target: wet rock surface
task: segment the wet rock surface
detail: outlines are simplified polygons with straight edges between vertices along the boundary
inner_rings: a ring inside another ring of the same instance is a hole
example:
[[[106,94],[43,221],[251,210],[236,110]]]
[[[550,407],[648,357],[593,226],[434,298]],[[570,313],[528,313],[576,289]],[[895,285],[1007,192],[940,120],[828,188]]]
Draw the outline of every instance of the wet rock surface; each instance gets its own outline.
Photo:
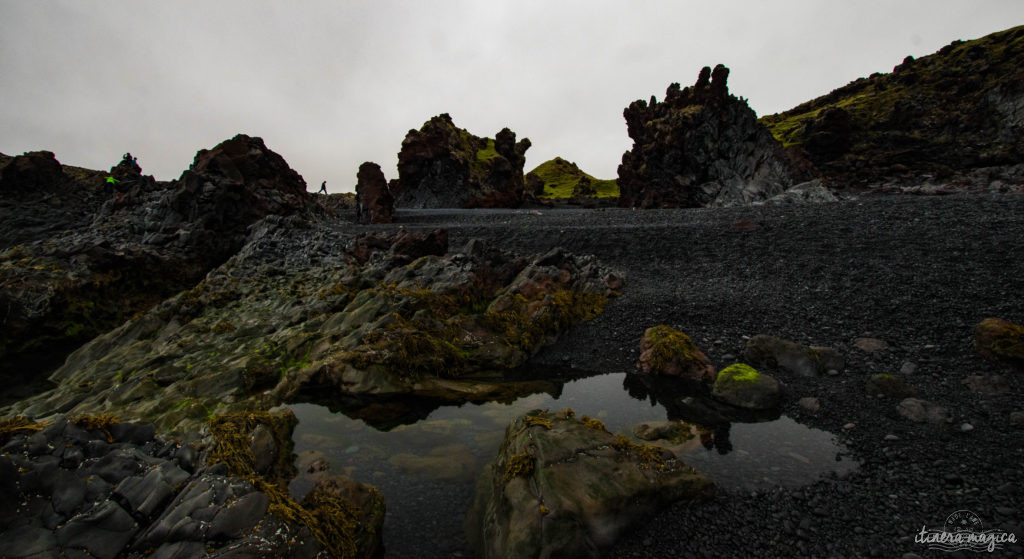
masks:
[[[252,557],[325,557],[338,548],[337,540],[315,532],[320,526],[298,515],[283,514],[280,510],[311,511],[328,518],[338,510],[319,507],[318,496],[325,492],[335,495],[335,502],[369,514],[352,514],[351,556],[371,556],[380,545],[360,526],[380,527],[383,516],[382,504],[373,504],[374,492],[349,480],[329,479],[317,485],[302,507],[284,501],[271,484],[279,480],[275,472],[236,471],[244,459],[235,455],[225,464],[222,455],[207,463],[205,445],[189,445],[156,434],[151,424],[118,423],[107,416],[55,417],[47,423],[23,422],[19,428],[7,420],[0,428],[3,445],[0,460],[5,482],[0,490],[0,555],[11,558],[46,557],[217,557],[226,555]],[[279,453],[290,466],[290,441],[280,440],[270,448],[250,443],[253,429],[242,433],[243,453],[257,461]],[[294,416],[290,425],[285,420],[283,436],[289,438]]]
[[[680,461],[669,451],[657,446],[636,443],[624,435],[611,435],[600,421],[583,416],[577,419],[571,409],[563,412],[529,414],[510,423],[494,463],[485,468],[478,481],[474,504],[467,517],[467,533],[477,547],[478,557],[576,557],[597,556],[625,530],[639,519],[669,502],[703,500],[714,494],[714,483]]]

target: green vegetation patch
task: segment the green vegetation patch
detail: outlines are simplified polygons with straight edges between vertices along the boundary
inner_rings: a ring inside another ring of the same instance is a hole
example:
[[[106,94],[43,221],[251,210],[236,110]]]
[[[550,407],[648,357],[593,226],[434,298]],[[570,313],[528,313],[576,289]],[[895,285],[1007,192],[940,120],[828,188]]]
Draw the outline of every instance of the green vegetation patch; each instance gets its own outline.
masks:
[[[690,337],[682,332],[666,325],[659,325],[649,329],[645,339],[649,343],[652,353],[650,364],[651,369],[656,371],[665,370],[674,360],[693,360],[699,350]]]
[[[574,163],[557,157],[539,165],[531,172],[539,177],[544,183],[544,193],[541,197],[546,199],[571,198],[582,178],[588,179],[595,192],[594,197],[619,197],[619,188],[616,180],[610,180],[598,179],[584,172]]]

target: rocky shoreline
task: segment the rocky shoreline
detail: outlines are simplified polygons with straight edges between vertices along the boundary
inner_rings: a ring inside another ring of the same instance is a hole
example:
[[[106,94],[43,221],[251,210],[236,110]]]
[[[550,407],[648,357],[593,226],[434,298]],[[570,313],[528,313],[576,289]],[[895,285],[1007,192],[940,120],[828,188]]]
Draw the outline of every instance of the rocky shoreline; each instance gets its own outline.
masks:
[[[708,503],[680,503],[628,532],[607,554],[616,557],[852,557],[929,556],[927,546],[913,542],[921,527],[940,528],[949,514],[962,509],[972,510],[990,528],[1015,533],[1021,542],[1024,475],[1020,468],[1024,450],[1017,412],[1022,410],[1019,373],[1006,373],[974,351],[971,329],[987,316],[999,316],[1020,324],[1024,313],[1019,295],[1024,287],[1024,198],[998,195],[912,198],[873,196],[826,205],[633,212],[629,210],[495,213],[399,212],[398,219],[406,228],[448,226],[453,242],[464,236],[488,236],[525,251],[542,250],[549,242],[592,255],[629,274],[630,288],[597,319],[577,326],[532,361],[595,371],[634,370],[643,328],[663,322],[689,333],[719,369],[741,356],[748,337],[767,332],[808,344],[833,346],[846,355],[846,368],[840,375],[816,377],[776,374],[784,386],[783,412],[799,421],[836,433],[862,463],[859,470],[843,479],[826,479],[801,489],[760,491],[752,494],[721,494]],[[919,397],[949,409],[951,424],[914,423],[898,413],[899,398],[868,395],[867,381],[880,372],[897,375],[913,387]],[[884,347],[867,351],[856,346],[862,337],[885,341]],[[804,397],[818,398],[820,409],[812,413],[797,403]],[[1004,556],[1020,555],[1020,543],[1002,549]]]
[[[666,324],[688,334],[718,370],[742,359],[749,340],[760,334],[776,335],[805,345],[834,347],[845,359],[845,368],[814,377],[769,368],[781,386],[781,412],[803,423],[835,433],[862,465],[844,478],[827,478],[802,488],[721,492],[702,502],[682,501],[628,529],[604,555],[618,557],[928,556],[927,547],[913,540],[922,527],[938,528],[954,510],[970,510],[992,528],[1021,535],[1022,459],[1019,376],[985,360],[972,347],[973,326],[991,315],[1024,323],[1024,308],[1017,296],[1024,288],[1024,199],[1016,195],[987,196],[911,197],[868,196],[820,205],[777,205],[685,210],[398,210],[391,225],[361,225],[352,218],[320,218],[312,227],[331,238],[384,239],[397,230],[417,239],[443,228],[452,246],[468,246],[474,238],[514,255],[546,255],[556,248],[590,256],[628,279],[628,285],[591,320],[574,325],[529,358],[525,366],[595,372],[636,371],[641,336],[651,325]],[[272,218],[252,230],[255,243],[235,257],[229,266],[239,266],[246,258],[273,259],[297,247],[305,250],[337,252],[314,240],[301,240],[311,225],[304,225],[291,235],[295,220]],[[917,422],[900,412],[902,397],[876,395],[869,384],[878,374],[891,374],[911,388],[916,399],[946,408],[949,423]],[[419,541],[415,549],[421,557],[449,556],[452,542]],[[28,434],[4,451],[30,454]],[[185,476],[198,476],[201,470],[178,465]],[[1021,553],[1017,543],[1001,550],[1009,556]],[[601,272],[600,288],[607,289],[607,272]],[[80,437],[87,447],[99,435]],[[67,426],[56,438],[78,432]]]

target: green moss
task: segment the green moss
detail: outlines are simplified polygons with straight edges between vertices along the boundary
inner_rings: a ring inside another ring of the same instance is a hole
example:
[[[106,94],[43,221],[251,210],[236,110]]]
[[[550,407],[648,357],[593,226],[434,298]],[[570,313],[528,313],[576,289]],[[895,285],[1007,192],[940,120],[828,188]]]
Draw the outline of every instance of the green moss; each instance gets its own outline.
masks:
[[[494,138],[486,138],[486,146],[483,148],[476,151],[475,158],[478,163],[484,163],[499,156],[498,152],[496,151]]]
[[[529,477],[535,472],[535,458],[526,452],[524,452],[510,457],[506,465],[503,479],[507,482],[517,477]]]
[[[761,376],[759,372],[751,366],[741,363],[736,363],[725,368],[720,371],[716,380],[721,379],[725,381],[736,383],[753,383],[758,381]]]
[[[579,183],[581,178],[585,177],[591,181],[591,185],[596,192],[595,197],[619,197],[619,188],[615,180],[598,179],[580,170],[575,164],[558,157],[538,165],[532,172],[537,175],[544,183],[544,194],[540,197],[551,199],[572,197],[574,190]]]
[[[648,329],[645,338],[651,350],[651,358],[648,364],[652,370],[659,371],[664,370],[674,361],[678,360],[689,361],[695,359],[699,350],[688,335],[667,325],[659,325]]]

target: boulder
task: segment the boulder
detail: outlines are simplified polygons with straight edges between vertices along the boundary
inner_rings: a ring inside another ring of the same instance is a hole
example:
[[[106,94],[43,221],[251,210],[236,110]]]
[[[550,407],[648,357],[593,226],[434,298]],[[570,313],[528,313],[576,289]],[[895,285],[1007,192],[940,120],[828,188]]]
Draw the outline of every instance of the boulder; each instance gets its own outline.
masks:
[[[1024,371],[1024,326],[1019,325],[999,318],[986,318],[977,325],[974,330],[974,336],[975,348],[982,356],[999,365],[1020,371]]]
[[[739,363],[728,366],[719,372],[712,389],[712,396],[721,401],[741,408],[755,410],[765,410],[772,409],[778,406],[780,398],[779,384],[772,376],[760,373],[755,369],[745,364]]]
[[[769,368],[776,369],[800,376],[816,376],[831,370],[842,371],[845,366],[845,359],[835,349],[818,346],[807,346],[773,336],[765,335],[756,335],[748,340],[744,354],[745,362],[756,368]]]
[[[698,382],[711,383],[715,378],[714,368],[705,354],[699,350],[688,335],[665,325],[660,325],[646,329],[640,344],[640,353],[638,366],[644,374],[679,377]]]
[[[456,126],[447,113],[432,118],[419,130],[409,130],[398,156],[399,179],[392,182],[391,189],[397,207],[408,208],[508,208],[520,206],[524,199],[525,188],[523,170],[525,153],[530,146],[528,138],[517,142],[515,133],[506,128],[498,132],[494,139],[478,137]]]
[[[835,202],[839,199],[821,181],[816,179],[793,186],[778,194],[769,198],[764,202],[767,204],[779,205],[796,204],[823,203]]]
[[[869,378],[866,384],[866,393],[870,396],[875,396],[880,395],[901,398],[907,398],[915,395],[917,390],[898,377],[888,374],[876,374]]]
[[[903,417],[911,421],[918,423],[928,423],[938,425],[946,424],[952,422],[952,417],[948,409],[940,406],[932,402],[916,398],[910,397],[901,401],[897,408],[898,413]]]
[[[729,94],[727,84],[729,69],[719,64],[714,70],[704,67],[695,85],[681,90],[677,82],[669,86],[664,100],[634,101],[624,112],[628,133],[633,142],[631,150],[623,154],[618,170],[618,184],[621,191],[619,206],[645,208],[674,207],[695,207],[744,204],[765,200],[810,177],[806,172],[759,121],[745,101]]]
[[[368,161],[359,166],[356,185],[356,215],[361,223],[390,223],[395,211],[395,202],[388,187],[388,181],[384,177],[384,172],[380,170],[380,165]]]
[[[467,533],[480,558],[595,557],[632,524],[661,507],[682,499],[706,499],[714,494],[714,485],[710,480],[679,461],[671,452],[661,447],[635,443],[626,436],[610,434],[598,420],[575,417],[571,410],[561,413],[535,412],[519,418],[509,425],[495,462],[486,467],[478,480],[474,503],[466,519]]]

